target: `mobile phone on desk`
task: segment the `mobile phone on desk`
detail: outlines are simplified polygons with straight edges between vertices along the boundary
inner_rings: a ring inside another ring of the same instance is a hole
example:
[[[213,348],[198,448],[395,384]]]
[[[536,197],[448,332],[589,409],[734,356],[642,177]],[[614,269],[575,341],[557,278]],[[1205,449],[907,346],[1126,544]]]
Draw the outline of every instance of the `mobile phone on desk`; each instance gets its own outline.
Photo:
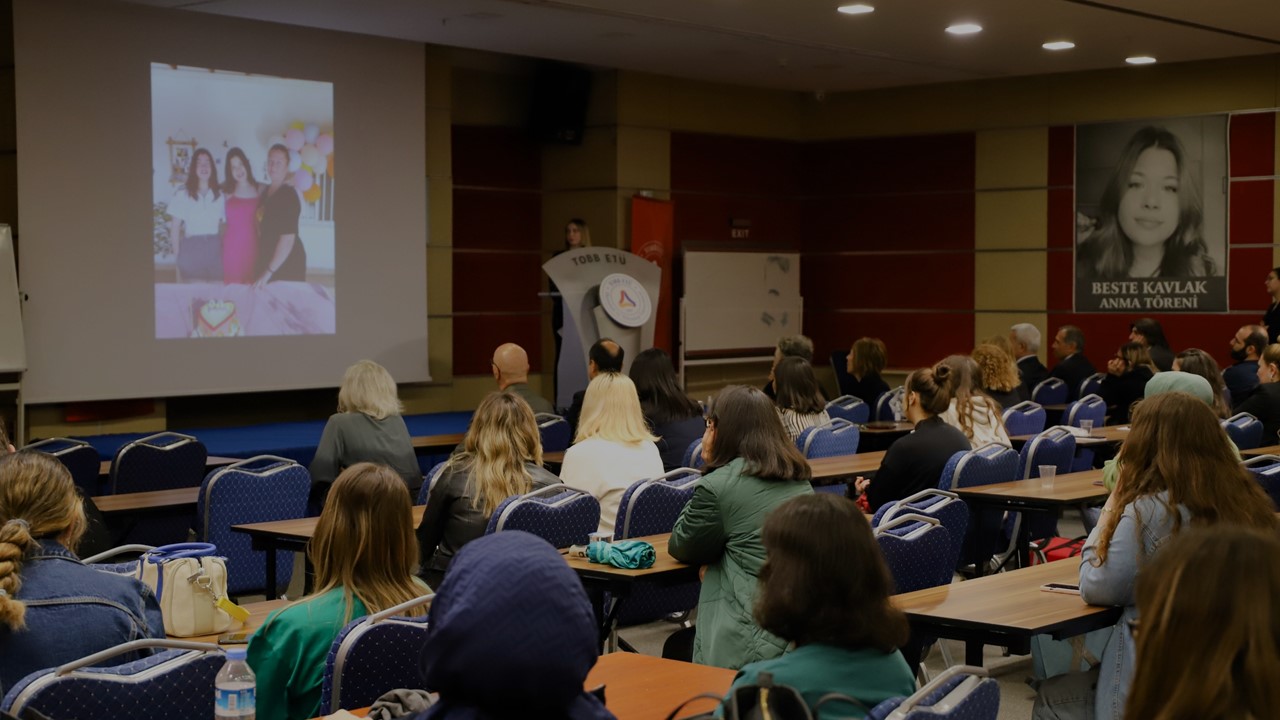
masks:
[[[224,633],[218,637],[218,644],[223,645],[241,645],[246,644],[253,631],[246,630],[244,631]]]
[[[1040,591],[1077,595],[1081,594],[1080,593],[1079,585],[1075,584],[1061,583],[1048,583],[1041,586]]]

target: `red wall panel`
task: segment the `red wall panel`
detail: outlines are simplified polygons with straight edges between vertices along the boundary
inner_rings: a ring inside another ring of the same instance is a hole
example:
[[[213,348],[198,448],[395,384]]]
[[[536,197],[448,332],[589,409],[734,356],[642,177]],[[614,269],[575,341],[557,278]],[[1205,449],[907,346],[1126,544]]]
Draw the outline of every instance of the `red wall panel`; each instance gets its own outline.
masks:
[[[789,141],[735,137],[688,133],[671,133],[671,187],[673,191],[690,191],[747,195],[794,195],[799,172],[797,143]]]
[[[949,354],[969,352],[973,348],[974,330],[974,315],[965,312],[947,313],[916,313],[812,311],[805,309],[805,333],[815,341],[815,363],[826,365],[832,350],[849,348],[856,339],[864,336],[881,338],[886,344],[889,366],[893,368],[913,368],[931,365]]]
[[[1236,311],[1250,312],[1256,307],[1257,322],[1261,322],[1261,317],[1271,300],[1264,287],[1265,279],[1274,265],[1272,249],[1268,247],[1261,248],[1231,248],[1229,252],[1228,285],[1229,308]]]
[[[966,249],[974,247],[974,229],[975,199],[972,191],[961,192],[812,198],[803,201],[803,216],[800,221],[805,251]]]
[[[542,274],[540,255],[532,253],[459,252],[453,254],[453,309],[455,313],[470,312],[537,312],[542,305],[539,295]],[[455,349],[459,344],[459,337],[455,333]],[[526,350],[532,354],[533,349],[525,345]]]
[[[455,185],[541,190],[541,149],[521,128],[454,125],[451,137],[453,180]]]
[[[833,310],[849,308],[908,309],[972,309],[974,294],[974,254],[966,252],[922,254],[830,255],[808,255],[801,262],[801,282],[806,314],[811,310]]]
[[[679,257],[679,250],[690,242],[720,244],[727,246],[755,245],[764,248],[793,251],[799,250],[801,240],[797,222],[799,200],[784,196],[748,196],[692,194],[673,192],[675,257]],[[730,218],[750,220],[750,235],[747,241],[730,239]]]
[[[453,195],[453,244],[456,249],[496,249],[518,251],[539,251],[541,244],[541,196],[536,193],[521,191],[455,189]]]
[[[1075,140],[1075,126],[1057,126],[1049,128],[1048,182],[1051,187],[1074,186]]]
[[[975,136],[971,133],[941,135],[858,139],[810,143],[804,146],[802,183],[808,195],[911,193],[969,190],[974,189],[975,157]]]
[[[527,350],[540,346],[542,317],[535,315],[486,315],[482,316],[457,316],[453,320],[454,352],[454,375],[491,375],[491,363],[494,349],[503,343],[514,342]],[[529,358],[532,372],[541,372],[541,352],[529,351]]]
[[[1232,116],[1229,123],[1230,173],[1232,177],[1267,176],[1275,174],[1275,113],[1252,113]]]
[[[1229,223],[1230,245],[1249,244],[1271,244],[1273,235],[1274,199],[1274,182],[1270,180],[1243,180],[1230,182]]]

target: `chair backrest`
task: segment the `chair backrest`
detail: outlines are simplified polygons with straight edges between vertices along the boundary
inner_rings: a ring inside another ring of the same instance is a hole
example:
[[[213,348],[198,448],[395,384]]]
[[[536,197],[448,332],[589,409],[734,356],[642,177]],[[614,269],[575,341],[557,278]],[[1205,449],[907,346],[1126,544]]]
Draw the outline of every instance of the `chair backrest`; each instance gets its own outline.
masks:
[[[102,492],[100,477],[101,457],[94,447],[83,441],[65,438],[49,438],[26,445],[23,449],[40,451],[55,457],[67,467],[75,483],[87,497],[98,495]]]
[[[1247,450],[1259,447],[1262,443],[1264,428],[1263,424],[1254,416],[1246,412],[1242,412],[1222,421],[1223,426],[1231,440],[1239,450]]]
[[[871,408],[860,399],[851,395],[843,395],[827,403],[826,410],[829,416],[833,418],[842,418],[854,424],[863,424],[869,421]]]
[[[1064,416],[1064,424],[1074,427],[1082,427],[1081,422],[1085,420],[1091,420],[1095,429],[1104,426],[1107,406],[1105,400],[1098,395],[1092,394],[1080,398],[1069,405]]]
[[[486,534],[507,530],[522,530],[538,536],[558,548],[587,543],[589,535],[600,526],[600,504],[592,495],[561,484],[553,484],[524,495],[513,496],[504,500],[494,511],[486,529]]]
[[[1009,436],[1032,435],[1044,430],[1046,423],[1046,412],[1040,404],[1032,401],[1023,401],[1005,410],[1002,417]]]
[[[425,679],[422,674],[420,658],[428,636],[428,619],[427,615],[412,617],[403,615],[410,609],[431,602],[435,594],[427,594],[375,614],[354,620],[343,628],[335,639],[326,658],[321,689],[320,715],[328,715],[344,708],[349,709],[371,706],[382,694],[397,688],[425,688]]]
[[[796,445],[808,459],[856,454],[860,436],[859,428],[848,420],[841,418],[834,418],[822,424],[805,429],[796,439]]]
[[[969,666],[952,666],[907,698],[891,698],[874,707],[867,715],[868,720],[996,720],[999,714],[1000,692],[997,681],[987,676],[987,672],[984,668]]]
[[[698,438],[692,442],[686,451],[683,457],[682,465],[688,468],[701,469],[705,463],[702,456],[702,439]]]
[[[939,480],[939,488],[945,490],[1012,481],[1017,480],[1018,466],[1018,453],[1006,446],[996,443],[991,443],[975,450],[956,452],[948,462]]]
[[[539,430],[543,452],[560,452],[566,450],[572,443],[571,428],[566,419],[558,415],[546,413],[537,413],[535,417]]]
[[[875,529],[875,537],[893,577],[895,585],[895,595],[947,584],[951,581],[954,565],[951,561],[952,545],[950,534],[938,519],[913,513],[905,513]]]
[[[1280,456],[1274,455],[1262,455],[1247,459],[1243,464],[1257,480],[1276,506],[1277,510],[1280,510]]]
[[[903,419],[900,415],[902,407],[902,400],[904,392],[903,386],[898,386],[885,393],[881,394],[876,400],[875,419],[881,421],[894,421]]]
[[[619,540],[671,532],[676,521],[692,496],[701,478],[701,472],[693,468],[683,467],[668,472],[656,478],[637,481],[625,490],[620,502],[615,525],[614,539]]]
[[[1036,385],[1032,393],[1032,400],[1040,405],[1059,404],[1064,403],[1068,400],[1069,389],[1066,383],[1059,378],[1050,377]]]
[[[275,521],[306,517],[311,480],[306,468],[287,458],[262,455],[211,471],[203,481],[197,502],[197,533],[200,540],[217,546],[219,554],[226,557],[229,594],[238,594],[265,589],[268,597],[275,597],[279,588],[266,588],[264,553],[252,549],[252,540],[248,535],[230,531],[231,525]],[[294,565],[292,552],[277,551],[278,580],[284,587],[289,583]]]
[[[113,494],[150,491],[199,486],[204,476],[207,453],[205,446],[194,437],[172,432],[162,432],[127,443],[116,454],[110,470],[110,487]]]
[[[135,640],[58,667],[31,674],[10,688],[0,704],[0,708],[19,718],[30,710],[61,720],[102,720],[106,718],[128,718],[132,720],[213,719],[214,678],[225,662],[223,651],[217,645],[172,640]],[[111,666],[111,660],[121,655],[152,651],[160,652],[126,664]]]
[[[443,470],[448,461],[437,462],[428,472],[425,477],[424,482],[419,491],[416,501],[417,505],[425,505],[431,490],[443,474]]]
[[[904,499],[886,504],[879,509],[871,521],[874,528],[886,526],[898,517],[906,514],[913,513],[937,519],[949,532],[951,543],[951,552],[948,558],[948,567],[957,567],[970,520],[968,506],[953,493],[935,489],[927,489],[914,494]]]
[[[1039,465],[1055,465],[1058,474],[1070,473],[1075,454],[1076,444],[1074,436],[1064,428],[1055,426],[1040,433],[1024,444],[1019,455],[1019,464],[1018,479],[1027,479],[1040,477]]]
[[[1095,373],[1082,381],[1079,388],[1079,397],[1084,397],[1089,395],[1098,394],[1101,388],[1102,381],[1105,377],[1105,373]]]

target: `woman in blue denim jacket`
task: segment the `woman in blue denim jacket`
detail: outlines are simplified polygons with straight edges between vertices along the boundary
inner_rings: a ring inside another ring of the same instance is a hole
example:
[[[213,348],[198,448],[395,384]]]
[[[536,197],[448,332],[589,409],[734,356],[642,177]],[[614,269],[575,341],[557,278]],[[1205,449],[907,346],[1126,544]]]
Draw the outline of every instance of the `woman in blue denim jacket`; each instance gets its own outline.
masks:
[[[1121,719],[1134,668],[1134,645],[1128,629],[1137,618],[1134,588],[1139,572],[1165,541],[1185,527],[1229,523],[1274,530],[1276,518],[1272,504],[1252,475],[1242,467],[1212,408],[1186,392],[1170,392],[1147,398],[1135,409],[1131,430],[1120,451],[1117,464],[1120,469],[1117,483],[1084,547],[1080,569],[1081,596],[1088,604],[1124,607],[1123,614],[1103,652],[1100,666],[1090,673],[1053,677],[1042,686],[1033,715],[1036,720],[1072,718]]]
[[[63,664],[128,641],[165,635],[160,608],[152,592],[137,580],[100,571],[84,565],[72,551],[85,530],[86,522],[82,505],[69,472],[56,458],[39,452],[25,451],[0,457],[0,690],[6,691],[30,673]],[[137,658],[122,655],[112,661],[121,664]]]

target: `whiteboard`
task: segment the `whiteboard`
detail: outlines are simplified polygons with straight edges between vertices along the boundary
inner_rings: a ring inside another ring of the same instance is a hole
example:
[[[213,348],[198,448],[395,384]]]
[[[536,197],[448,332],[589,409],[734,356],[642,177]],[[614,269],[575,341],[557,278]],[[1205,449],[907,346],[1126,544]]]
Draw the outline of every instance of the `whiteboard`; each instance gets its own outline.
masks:
[[[27,364],[19,293],[11,229],[8,225],[0,224],[0,372],[18,372],[27,370]]]
[[[798,253],[730,252],[690,252],[684,254],[684,321],[683,332],[685,352],[745,349],[752,348],[772,348],[780,337],[802,333],[803,300],[800,294],[800,257]]]

